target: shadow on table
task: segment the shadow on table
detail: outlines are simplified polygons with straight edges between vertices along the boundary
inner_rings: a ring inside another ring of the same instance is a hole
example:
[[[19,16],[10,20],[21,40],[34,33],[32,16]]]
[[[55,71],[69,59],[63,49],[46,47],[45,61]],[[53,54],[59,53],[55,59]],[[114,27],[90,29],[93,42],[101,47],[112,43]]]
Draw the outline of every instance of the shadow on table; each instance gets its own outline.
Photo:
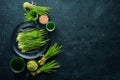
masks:
[[[35,77],[31,76],[29,72],[27,70],[26,72],[18,73],[19,74],[14,73],[15,79],[18,80],[37,80],[37,77]]]
[[[120,55],[116,55],[118,56],[113,56],[108,59],[107,64],[108,73],[111,74],[120,74]]]

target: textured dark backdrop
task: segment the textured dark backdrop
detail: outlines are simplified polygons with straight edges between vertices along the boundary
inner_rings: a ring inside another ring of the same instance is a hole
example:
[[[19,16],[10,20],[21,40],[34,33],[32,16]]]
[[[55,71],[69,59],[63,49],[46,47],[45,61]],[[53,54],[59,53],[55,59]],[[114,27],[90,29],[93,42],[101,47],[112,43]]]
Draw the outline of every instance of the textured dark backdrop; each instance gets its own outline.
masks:
[[[48,6],[52,8],[52,13],[50,14],[51,20],[55,22],[57,28],[55,32],[51,33],[52,38],[52,42],[58,42],[64,45],[64,52],[55,58],[62,66],[58,71],[51,74],[42,74],[35,78],[33,78],[28,75],[26,75],[26,71],[24,74],[15,75],[9,68],[9,62],[11,58],[11,57],[15,56],[15,54],[10,45],[10,40],[13,29],[15,28],[17,24],[24,21],[23,10],[21,5],[25,0],[0,0],[0,80],[120,80],[120,0],[35,0],[36,3],[40,5]]]

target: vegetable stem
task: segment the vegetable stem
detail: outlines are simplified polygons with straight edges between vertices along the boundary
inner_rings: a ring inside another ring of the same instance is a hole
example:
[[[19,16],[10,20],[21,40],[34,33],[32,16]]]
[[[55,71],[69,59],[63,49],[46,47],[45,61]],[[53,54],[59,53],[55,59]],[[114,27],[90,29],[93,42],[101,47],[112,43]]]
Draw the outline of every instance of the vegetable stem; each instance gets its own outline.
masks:
[[[57,55],[61,52],[63,51],[61,51],[62,45],[60,46],[59,47],[57,43],[55,43],[51,46],[50,47],[48,50],[42,57],[38,62],[39,65],[44,65],[45,63],[48,59],[53,57]]]
[[[57,70],[54,69],[61,67],[60,66],[56,60],[52,60],[52,61],[45,64],[38,69],[34,72],[31,72],[31,75],[34,76],[40,73],[45,73],[43,72],[47,73],[50,73]]]
[[[41,29],[35,29],[37,28],[34,29],[24,30],[18,33],[16,40],[18,43],[18,48],[22,50],[20,51],[24,53],[35,49],[38,49],[46,44],[49,40],[46,40],[45,37],[46,32],[45,31]]]

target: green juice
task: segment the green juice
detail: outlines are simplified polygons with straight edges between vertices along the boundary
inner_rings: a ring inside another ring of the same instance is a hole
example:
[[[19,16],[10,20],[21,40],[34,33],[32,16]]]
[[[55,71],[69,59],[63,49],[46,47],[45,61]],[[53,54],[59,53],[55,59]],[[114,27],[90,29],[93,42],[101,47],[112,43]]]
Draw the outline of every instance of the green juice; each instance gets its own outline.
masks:
[[[54,22],[48,22],[46,25],[46,29],[49,31],[53,31],[55,29],[55,25]]]
[[[11,59],[10,64],[10,68],[11,68],[13,72],[18,73],[23,71],[25,66],[25,63],[23,58],[17,57],[15,57]]]

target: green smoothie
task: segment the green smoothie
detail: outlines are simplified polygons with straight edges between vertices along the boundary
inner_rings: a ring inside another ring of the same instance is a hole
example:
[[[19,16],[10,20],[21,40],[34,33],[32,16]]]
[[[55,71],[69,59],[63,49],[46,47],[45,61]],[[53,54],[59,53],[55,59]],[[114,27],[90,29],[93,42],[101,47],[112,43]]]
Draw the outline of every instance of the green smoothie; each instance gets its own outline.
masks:
[[[51,32],[51,31],[55,30],[55,23],[50,21],[50,23],[49,21],[46,25],[46,29]]]
[[[18,73],[19,73],[23,71],[25,67],[25,63],[23,58],[19,57],[13,57],[10,62],[10,67],[13,72]]]

